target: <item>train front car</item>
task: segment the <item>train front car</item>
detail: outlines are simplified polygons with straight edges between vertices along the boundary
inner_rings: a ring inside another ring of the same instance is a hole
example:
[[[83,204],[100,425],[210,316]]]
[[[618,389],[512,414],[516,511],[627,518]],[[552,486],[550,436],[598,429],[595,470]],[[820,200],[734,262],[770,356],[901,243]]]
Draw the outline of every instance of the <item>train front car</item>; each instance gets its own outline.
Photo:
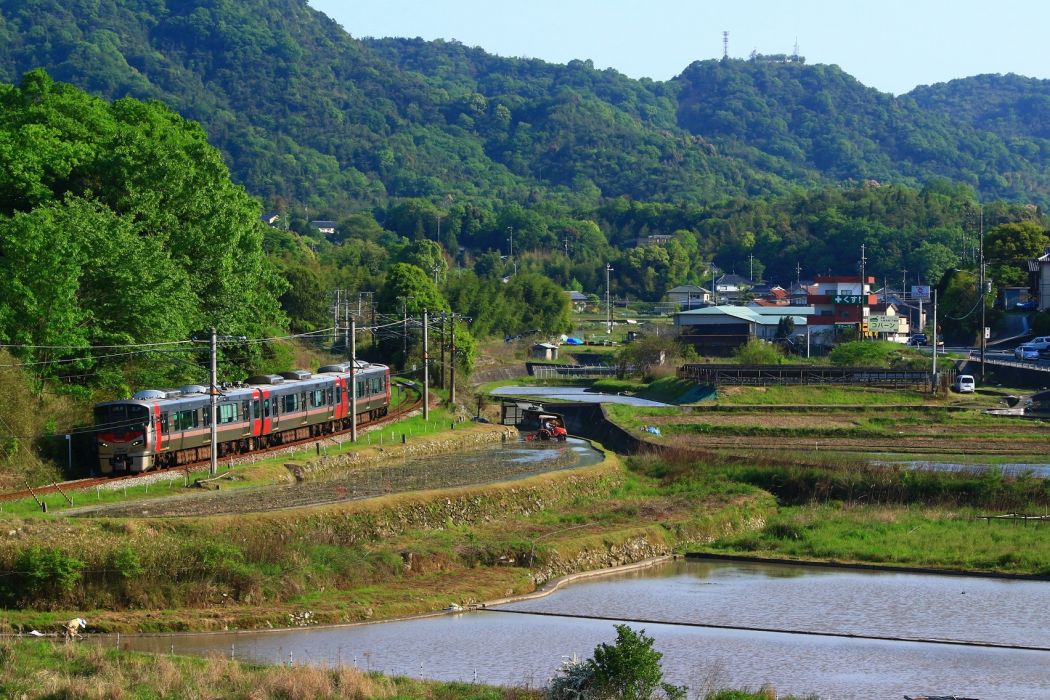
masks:
[[[152,467],[155,443],[153,425],[150,414],[150,403],[140,400],[128,400],[97,404],[94,410],[96,447],[98,451],[99,469],[102,474],[118,472],[142,472]]]

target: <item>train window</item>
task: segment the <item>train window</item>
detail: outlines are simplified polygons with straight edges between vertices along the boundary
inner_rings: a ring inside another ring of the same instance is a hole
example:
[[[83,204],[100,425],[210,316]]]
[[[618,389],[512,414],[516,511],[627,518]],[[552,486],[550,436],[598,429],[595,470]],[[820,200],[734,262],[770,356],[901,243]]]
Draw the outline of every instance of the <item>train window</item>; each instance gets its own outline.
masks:
[[[211,411],[210,406],[200,409],[202,410],[203,418],[202,424],[206,427],[211,425]]]
[[[327,400],[326,405],[331,405],[334,403],[333,398],[334,395],[332,386],[327,389]]]
[[[380,378],[377,377],[370,380],[372,387],[372,394],[376,394],[380,393]]]
[[[175,431],[181,431],[197,427],[198,423],[197,416],[197,411],[193,410],[185,410],[174,413],[174,425],[173,427]]]
[[[335,405],[342,405],[342,387],[338,385],[335,388]]]
[[[271,417],[270,408],[270,399],[266,397],[263,401],[263,416],[267,418]]]
[[[322,389],[318,389],[311,392],[311,405],[314,407],[321,407],[324,403],[324,393]]]
[[[243,417],[242,420],[248,420],[250,417],[250,410],[251,402],[248,400],[243,400],[241,408],[241,413]]]
[[[225,403],[218,406],[219,425],[233,422],[237,420],[237,404],[233,403]]]
[[[252,402],[252,417],[256,419],[261,418],[261,407],[260,400],[254,399]]]
[[[361,381],[356,381],[356,393],[358,398],[362,398],[365,394],[365,382]]]
[[[159,426],[161,434],[165,435],[169,433],[169,414],[166,412],[160,414],[158,421]]]
[[[299,396],[296,394],[290,394],[283,397],[284,405],[284,413],[290,413],[299,410]]]

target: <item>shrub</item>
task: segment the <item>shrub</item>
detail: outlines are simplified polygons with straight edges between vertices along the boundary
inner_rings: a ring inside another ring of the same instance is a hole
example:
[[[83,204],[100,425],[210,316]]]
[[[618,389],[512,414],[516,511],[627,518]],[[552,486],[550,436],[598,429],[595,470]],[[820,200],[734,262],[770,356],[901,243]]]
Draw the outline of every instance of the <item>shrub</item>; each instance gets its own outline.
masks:
[[[20,552],[16,564],[16,588],[7,594],[21,597],[24,602],[45,599],[53,602],[61,600],[71,593],[79,581],[85,565],[83,561],[58,549],[47,549],[35,546]]]
[[[575,659],[565,664],[559,675],[553,679],[548,687],[548,697],[553,700],[615,698],[626,700],[648,700],[658,697],[664,697],[670,700],[684,700],[688,689],[663,682],[660,660],[663,655],[652,648],[654,639],[645,635],[644,630],[636,632],[627,625],[616,625],[617,637],[615,644],[599,644],[595,649],[593,658],[582,662]]]
[[[734,353],[735,359],[742,364],[751,365],[761,365],[780,364],[783,357],[778,347],[774,345],[764,341],[752,338],[744,345],[739,347]]]

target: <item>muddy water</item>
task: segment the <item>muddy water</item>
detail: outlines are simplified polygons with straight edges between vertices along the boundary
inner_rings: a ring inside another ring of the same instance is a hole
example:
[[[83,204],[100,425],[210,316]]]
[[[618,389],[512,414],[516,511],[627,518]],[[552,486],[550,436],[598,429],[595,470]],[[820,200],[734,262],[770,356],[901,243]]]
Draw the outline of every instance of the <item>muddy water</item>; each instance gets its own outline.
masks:
[[[259,633],[126,638],[134,648],[229,654],[270,663],[348,663],[387,673],[508,685],[543,686],[565,656],[589,657],[597,644],[615,639],[614,621],[573,617],[587,615],[629,620],[655,638],[668,680],[691,687],[691,696],[719,687],[750,687],[772,684],[780,693],[815,694],[823,698],[899,698],[906,694],[952,694],[979,698],[1044,699],[1050,696],[1050,651],[1013,649],[982,645],[1050,647],[1050,632],[1046,624],[1050,602],[1050,583],[718,562],[676,562],[656,569],[576,583],[546,598],[503,606],[503,611],[490,610],[408,621],[358,626]],[[805,631],[837,636],[813,636]],[[974,646],[945,642],[972,642]]]
[[[250,489],[196,493],[186,496],[76,510],[75,515],[122,517],[214,515],[296,508],[368,498],[395,493],[492,483],[524,478],[543,473],[592,465],[605,458],[585,440],[571,438],[566,442],[522,441],[491,444],[448,454],[422,456],[351,469],[345,474],[326,480],[258,487]]]

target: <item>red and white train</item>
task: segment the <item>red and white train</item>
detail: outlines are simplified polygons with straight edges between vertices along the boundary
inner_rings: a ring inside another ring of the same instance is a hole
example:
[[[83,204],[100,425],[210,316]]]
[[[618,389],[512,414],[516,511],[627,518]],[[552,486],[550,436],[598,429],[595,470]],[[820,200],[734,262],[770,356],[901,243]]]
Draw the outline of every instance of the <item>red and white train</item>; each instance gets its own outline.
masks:
[[[350,362],[323,366],[315,374],[302,370],[250,377],[247,383],[221,387],[216,406],[218,457],[249,452],[347,430],[352,427],[350,381],[356,382],[358,425],[386,416],[390,403],[389,367],[358,361],[355,371]],[[94,410],[96,442],[101,473],[140,472],[155,468],[165,468],[207,460],[211,454],[211,407],[207,386],[191,385],[175,390],[143,390],[130,399],[97,404]]]

